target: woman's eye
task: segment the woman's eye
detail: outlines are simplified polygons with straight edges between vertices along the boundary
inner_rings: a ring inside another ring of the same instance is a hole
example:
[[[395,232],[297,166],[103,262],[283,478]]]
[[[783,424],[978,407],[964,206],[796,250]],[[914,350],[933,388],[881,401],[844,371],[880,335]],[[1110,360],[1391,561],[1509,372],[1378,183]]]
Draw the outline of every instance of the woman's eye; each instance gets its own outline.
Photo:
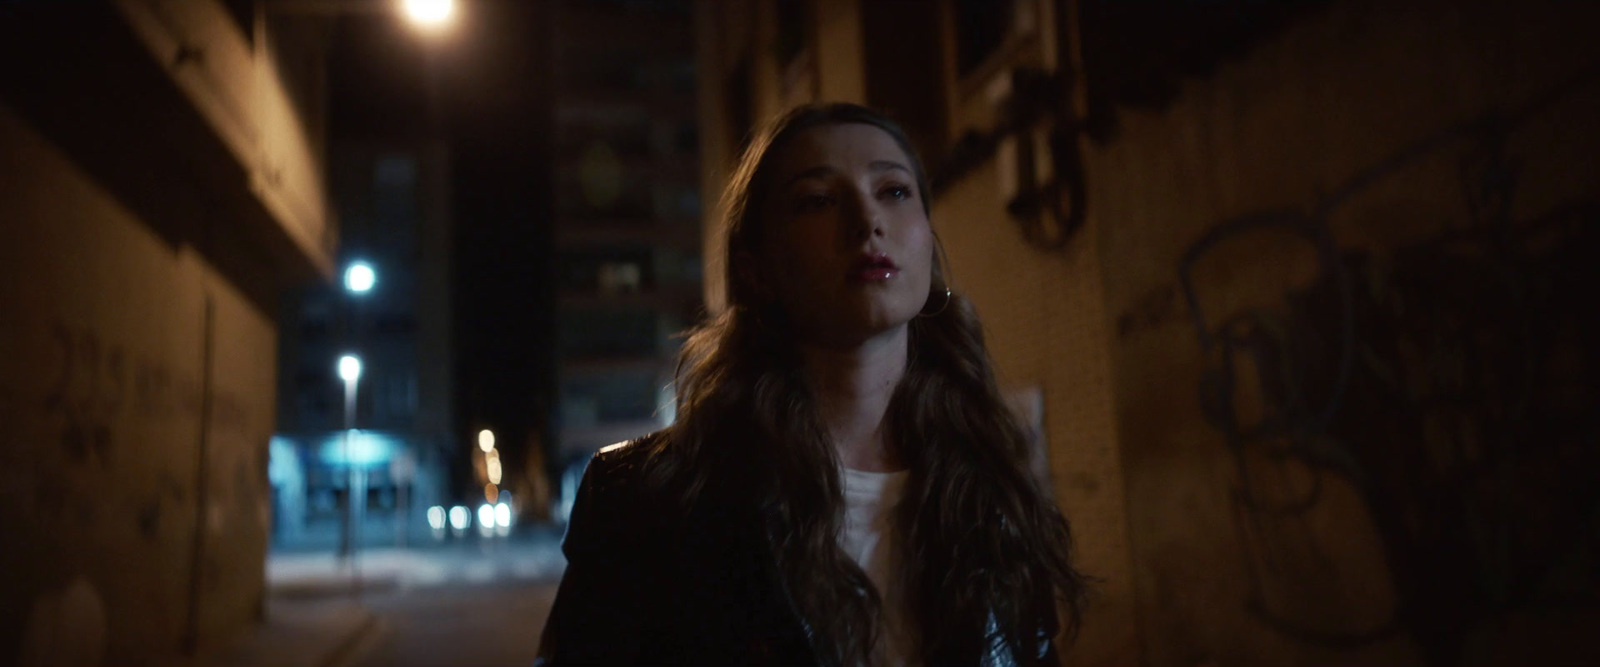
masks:
[[[897,200],[906,200],[912,198],[912,191],[909,187],[901,185],[894,185],[883,188],[880,192],[881,196],[887,197]]]
[[[832,197],[822,194],[810,194],[797,197],[795,206],[796,210],[803,212],[810,212],[824,209],[832,203]]]

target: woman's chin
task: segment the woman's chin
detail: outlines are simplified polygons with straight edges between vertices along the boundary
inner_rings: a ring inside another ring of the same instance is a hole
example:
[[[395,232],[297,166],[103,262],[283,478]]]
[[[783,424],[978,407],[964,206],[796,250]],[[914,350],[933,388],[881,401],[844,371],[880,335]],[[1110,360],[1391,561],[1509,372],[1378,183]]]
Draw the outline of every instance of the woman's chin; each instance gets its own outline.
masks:
[[[883,298],[867,298],[863,299],[836,299],[821,307],[809,309],[809,316],[802,315],[794,322],[800,332],[810,333],[809,337],[824,339],[816,341],[832,347],[844,344],[858,344],[891,333],[906,326],[918,313],[918,309],[909,304]]]
[[[840,327],[836,330],[842,333],[840,338],[858,343],[862,343],[896,333],[904,329],[914,315],[904,316],[888,313],[881,313],[865,317],[849,326]]]

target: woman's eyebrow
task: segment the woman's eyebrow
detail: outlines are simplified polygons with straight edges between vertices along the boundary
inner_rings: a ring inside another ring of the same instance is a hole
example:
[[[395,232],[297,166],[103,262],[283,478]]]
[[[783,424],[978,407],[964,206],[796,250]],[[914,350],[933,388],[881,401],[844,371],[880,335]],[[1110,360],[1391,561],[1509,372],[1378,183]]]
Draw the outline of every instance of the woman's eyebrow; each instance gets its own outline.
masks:
[[[826,165],[821,165],[801,171],[790,178],[783,184],[785,188],[797,181],[809,178],[822,178],[838,173],[835,169]],[[874,172],[880,172],[898,170],[910,175],[913,173],[906,165],[890,160],[877,160],[869,163],[868,168]]]
[[[878,172],[893,170],[899,170],[904,172],[908,175],[912,174],[911,170],[903,164],[888,160],[877,160],[868,164],[870,170]]]
[[[801,171],[790,178],[783,184],[785,188],[797,181],[809,178],[820,178],[832,175],[837,172],[831,167],[823,165]]]

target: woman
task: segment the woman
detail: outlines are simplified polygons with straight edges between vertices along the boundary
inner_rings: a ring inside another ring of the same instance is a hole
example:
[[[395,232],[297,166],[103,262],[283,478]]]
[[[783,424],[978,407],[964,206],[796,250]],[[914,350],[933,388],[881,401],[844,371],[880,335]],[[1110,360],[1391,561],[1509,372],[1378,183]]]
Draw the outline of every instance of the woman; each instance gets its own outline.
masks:
[[[859,105],[833,104],[796,108],[752,142],[725,195],[729,308],[689,336],[678,364],[678,421],[663,432],[601,450],[588,466],[563,546],[569,563],[540,644],[544,664],[812,664],[835,665],[1054,664],[1059,607],[1066,609],[1068,635],[1076,628],[1083,582],[1068,560],[1069,525],[1025,473],[1026,438],[1000,400],[977,320],[968,302],[948,289],[929,217],[926,176],[899,126]]]

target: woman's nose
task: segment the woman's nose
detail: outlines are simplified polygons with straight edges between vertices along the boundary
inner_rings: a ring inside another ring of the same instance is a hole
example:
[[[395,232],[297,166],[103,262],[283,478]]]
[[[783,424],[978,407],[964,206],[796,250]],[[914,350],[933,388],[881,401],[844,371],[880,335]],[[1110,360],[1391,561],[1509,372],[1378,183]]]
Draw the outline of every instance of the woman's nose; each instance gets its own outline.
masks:
[[[883,216],[871,198],[861,193],[856,193],[851,198],[849,228],[850,236],[854,239],[863,239],[883,236],[885,233]]]

